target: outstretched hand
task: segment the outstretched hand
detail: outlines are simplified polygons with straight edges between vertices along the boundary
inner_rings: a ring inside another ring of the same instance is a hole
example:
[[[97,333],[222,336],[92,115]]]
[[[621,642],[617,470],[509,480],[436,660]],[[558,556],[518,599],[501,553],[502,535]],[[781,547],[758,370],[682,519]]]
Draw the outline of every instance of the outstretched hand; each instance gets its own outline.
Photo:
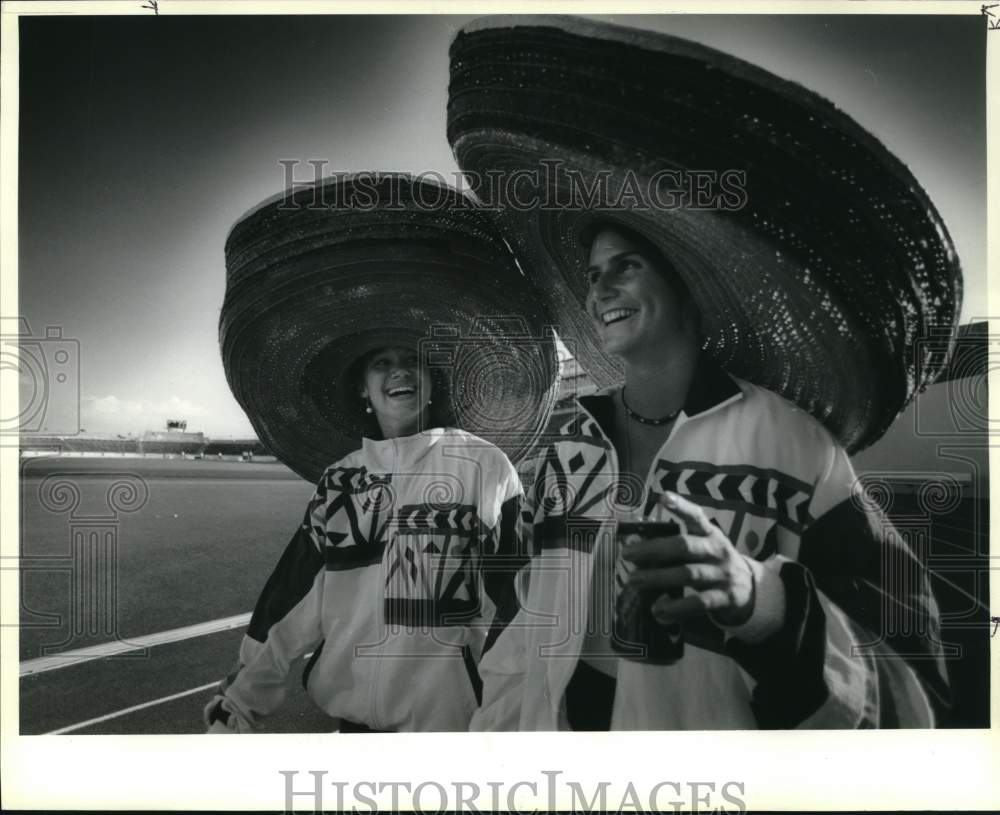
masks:
[[[652,604],[652,615],[662,625],[709,613],[720,624],[730,626],[739,625],[749,619],[753,611],[755,590],[753,574],[747,561],[718,526],[709,521],[701,507],[678,495],[667,492],[660,502],[684,523],[685,533],[663,538],[643,538],[634,534],[627,538],[622,557],[636,563],[628,581],[637,588],[664,591]],[[695,591],[679,597],[671,597],[667,590],[677,591],[689,586]]]

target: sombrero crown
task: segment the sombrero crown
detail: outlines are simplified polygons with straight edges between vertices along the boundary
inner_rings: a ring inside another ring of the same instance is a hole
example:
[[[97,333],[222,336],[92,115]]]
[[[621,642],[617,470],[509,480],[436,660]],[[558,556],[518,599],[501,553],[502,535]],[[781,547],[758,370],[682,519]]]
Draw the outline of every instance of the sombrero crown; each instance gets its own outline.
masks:
[[[358,446],[367,426],[360,400],[349,379],[353,365],[369,350],[392,345],[415,347],[446,383],[450,412],[458,426],[494,442],[515,459],[524,453],[544,424],[556,396],[558,366],[553,339],[535,293],[487,215],[470,198],[451,188],[399,174],[360,174],[338,177],[277,196],[256,208],[233,227],[226,242],[227,288],[220,321],[222,357],[229,385],[263,442],[285,463],[305,478],[316,482],[325,468]]]
[[[621,381],[620,363],[600,350],[599,338],[581,308],[586,291],[582,237],[597,218],[615,220],[652,240],[684,279],[700,310],[707,351],[730,372],[770,388],[815,414],[852,451],[873,443],[919,390],[934,380],[946,364],[962,296],[959,263],[943,221],[913,175],[877,140],[821,96],[738,59],[686,40],[584,20],[528,17],[480,19],[461,31],[452,44],[448,136],[459,164],[479,186],[479,196],[498,208],[499,224],[534,279],[571,350],[600,387]]]

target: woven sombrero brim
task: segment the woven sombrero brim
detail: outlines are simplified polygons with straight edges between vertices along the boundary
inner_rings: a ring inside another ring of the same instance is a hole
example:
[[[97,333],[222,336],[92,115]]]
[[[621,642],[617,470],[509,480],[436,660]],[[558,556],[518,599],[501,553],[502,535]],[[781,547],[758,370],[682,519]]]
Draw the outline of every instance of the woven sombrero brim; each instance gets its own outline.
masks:
[[[729,371],[775,390],[813,413],[853,451],[877,440],[918,389],[931,382],[947,361],[947,343],[921,341],[955,324],[961,300],[961,277],[957,258],[941,217],[907,168],[860,126],[818,95],[725,54],[677,38],[583,20],[478,20],[453,42],[448,134],[460,166],[480,178],[521,176],[520,199],[532,198],[525,173],[537,173],[536,206],[511,206],[488,191],[480,194],[499,207],[498,222],[535,280],[567,343],[599,386],[622,378],[617,359],[603,353],[581,306],[586,292],[581,231],[596,218],[612,220],[641,232],[658,245],[685,280],[701,310],[707,350]],[[745,199],[739,208],[660,206],[654,198],[636,199],[635,188],[664,192],[652,181],[665,171],[744,172]],[[600,179],[608,183],[599,198],[584,202],[578,194]]]
[[[546,420],[555,398],[558,370],[553,341],[534,292],[482,212],[456,205],[422,210],[405,194],[398,209],[282,209],[275,202],[251,214],[233,229],[226,247],[229,283],[220,325],[223,360],[230,386],[263,442],[297,473],[314,482],[331,463],[359,446],[366,427],[360,401],[346,377],[351,367],[365,352],[390,345],[415,347],[448,383],[449,412],[460,427],[497,444],[515,460],[526,451]]]

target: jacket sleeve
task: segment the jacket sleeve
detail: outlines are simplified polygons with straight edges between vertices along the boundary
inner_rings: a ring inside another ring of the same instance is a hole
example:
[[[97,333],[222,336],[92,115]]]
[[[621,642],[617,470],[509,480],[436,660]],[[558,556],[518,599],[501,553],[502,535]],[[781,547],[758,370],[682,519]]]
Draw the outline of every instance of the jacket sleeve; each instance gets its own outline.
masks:
[[[524,473],[533,471],[530,464],[521,469],[521,477],[511,469],[517,489],[503,503],[500,513],[499,536],[494,554],[484,562],[484,587],[494,609],[478,669],[483,684],[481,703],[470,723],[470,730],[477,731],[517,730],[519,726],[521,690],[524,682],[525,653],[524,630],[517,620],[522,610],[517,586],[526,574],[531,542],[531,525],[525,520],[532,517],[529,498],[524,497],[521,489]]]
[[[779,579],[785,614],[779,627],[765,638],[743,637],[731,630],[725,648],[754,679],[752,705],[761,728],[932,727],[933,719],[924,689],[946,691],[940,646],[937,642],[938,614],[924,567],[858,487],[854,472],[846,453],[831,438],[827,448],[826,465],[816,483],[809,507],[810,520],[802,533],[797,561],[775,555],[757,569],[767,569],[765,580]],[[909,664],[898,655],[920,652],[918,658]],[[911,634],[919,629],[926,633],[922,639]],[[917,681],[918,669],[924,683]]]
[[[527,561],[520,521],[523,504],[523,493],[517,471],[503,455],[504,473],[497,479],[498,487],[495,499],[498,505],[493,513],[496,520],[483,554],[481,577],[485,600],[484,616],[489,624],[482,647],[482,653],[489,649],[500,633],[510,622],[518,607],[514,585],[517,574]]]
[[[926,567],[872,499],[864,493],[843,450],[837,446],[827,482],[815,497],[819,504],[816,519],[803,536],[799,562],[809,569],[823,598],[844,613],[855,635],[854,653],[875,663],[880,691],[879,726],[913,727],[921,725],[902,714],[906,708],[929,709],[930,701],[944,709],[951,703],[940,633],[940,615]],[[923,703],[913,698],[923,694]]]
[[[277,709],[285,698],[287,677],[293,661],[318,646],[322,639],[321,617],[323,584],[326,492],[322,480],[305,513],[302,523],[289,543],[266,584],[255,606],[247,632],[242,641],[238,661],[234,669],[220,684],[216,695],[204,710],[205,725],[213,732],[220,732],[220,725],[230,732],[251,732],[259,726],[261,718]]]

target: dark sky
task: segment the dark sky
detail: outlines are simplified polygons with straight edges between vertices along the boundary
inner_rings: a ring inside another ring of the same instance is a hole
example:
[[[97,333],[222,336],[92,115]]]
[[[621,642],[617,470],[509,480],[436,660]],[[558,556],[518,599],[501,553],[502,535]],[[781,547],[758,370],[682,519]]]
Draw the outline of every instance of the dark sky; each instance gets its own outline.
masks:
[[[281,159],[305,161],[324,158],[328,173],[360,170],[457,171],[444,134],[449,41],[468,16],[21,17],[20,26],[19,308],[37,335],[52,324],[81,343],[82,424],[89,430],[132,432],[161,426],[166,417],[189,419],[189,427],[219,436],[252,432],[228,390],[219,360],[217,322],[225,285],[223,246],[228,229],[244,212],[285,186]],[[967,275],[964,320],[985,316],[985,30],[980,16],[605,16],[618,23],[665,31],[718,47],[828,96],[899,155],[936,202],[957,245]],[[74,406],[53,404],[49,428],[55,432]]]

